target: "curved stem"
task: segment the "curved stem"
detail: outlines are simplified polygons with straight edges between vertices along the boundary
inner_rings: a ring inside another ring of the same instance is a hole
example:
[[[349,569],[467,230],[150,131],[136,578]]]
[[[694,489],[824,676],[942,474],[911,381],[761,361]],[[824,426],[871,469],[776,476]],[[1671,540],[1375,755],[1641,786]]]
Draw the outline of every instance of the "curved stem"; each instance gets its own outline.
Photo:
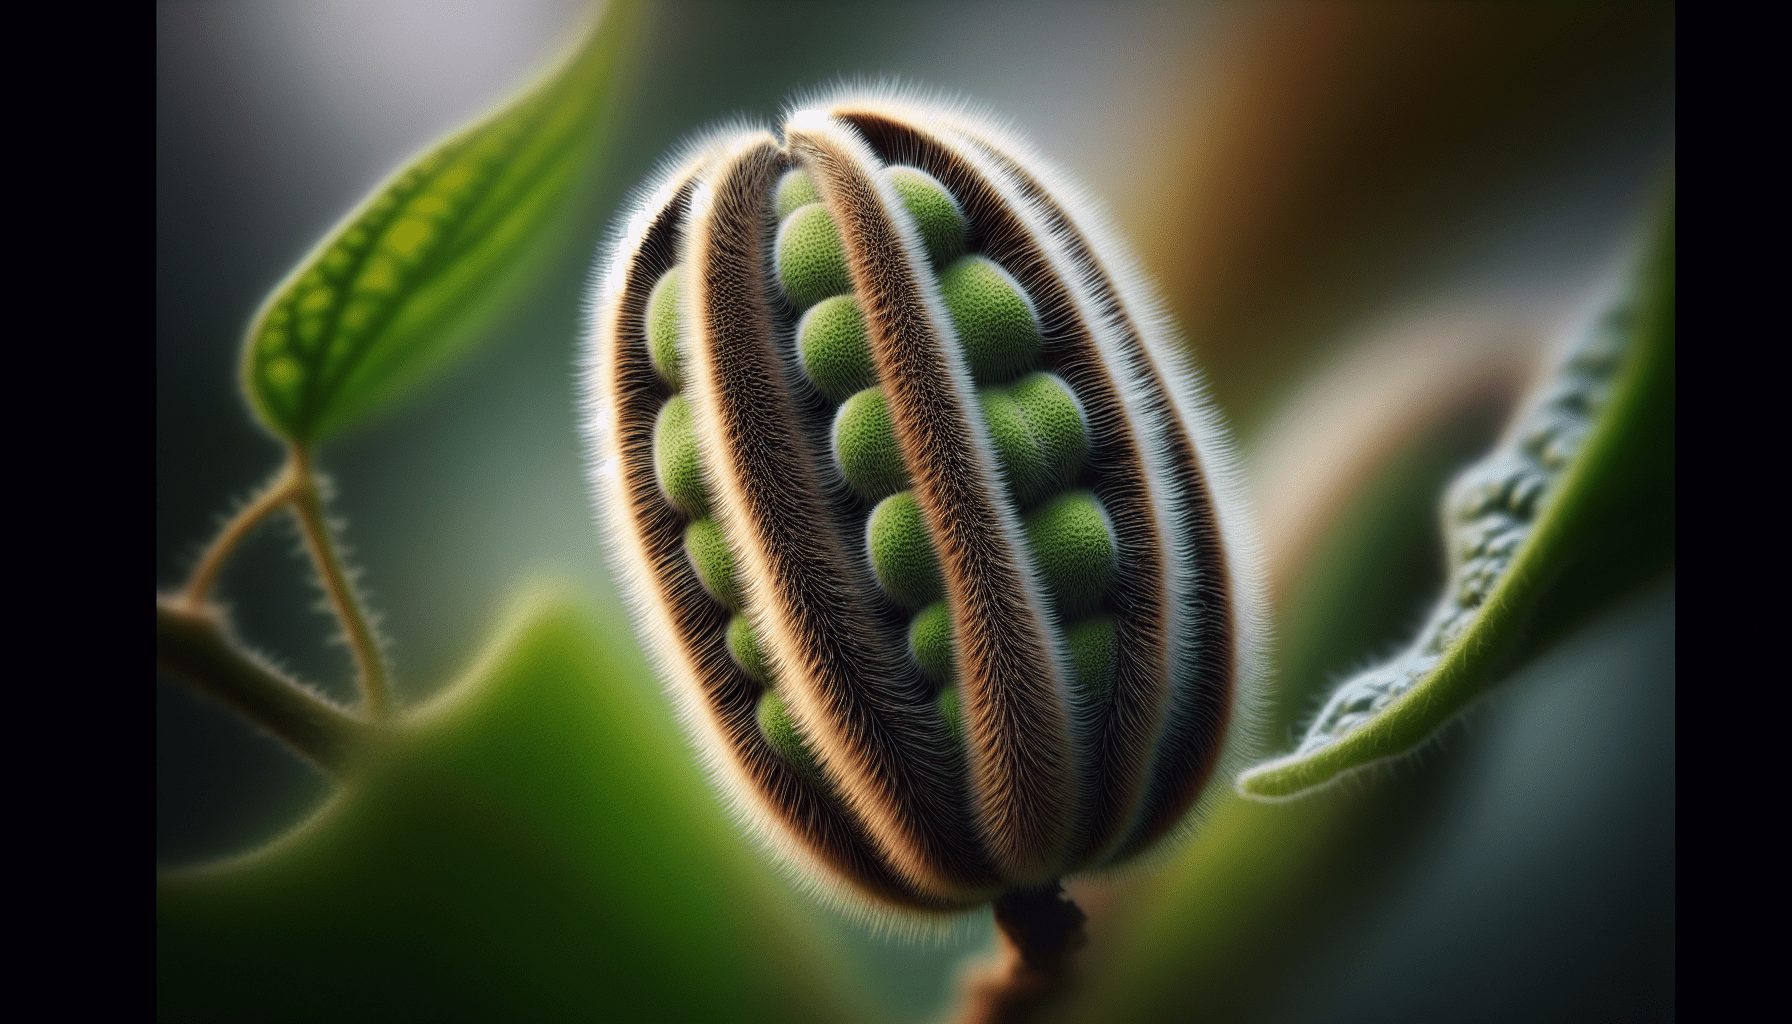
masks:
[[[970,979],[962,1024],[1021,1024],[1039,1019],[1047,1007],[1069,989],[1071,956],[1088,941],[1082,926],[1088,917],[1065,894],[1056,880],[1035,888],[1012,890],[996,900],[994,906],[1000,944],[997,961],[990,970]]]
[[[392,709],[386,666],[375,633],[338,555],[323,507],[323,497],[307,452],[296,446],[292,452],[292,467],[296,479],[292,499],[309,550],[320,574],[327,595],[343,624],[359,674],[358,683],[370,718],[376,722],[389,719]]]
[[[203,608],[228,558],[247,535],[271,514],[293,500],[298,479],[296,462],[289,460],[272,482],[232,518],[204,552],[183,589],[175,599],[183,608],[193,611]]]
[[[239,647],[213,608],[189,608],[182,598],[158,598],[156,609],[156,653],[158,669],[186,681],[202,693],[240,713],[322,769],[339,774],[366,737],[369,728],[346,712]]]

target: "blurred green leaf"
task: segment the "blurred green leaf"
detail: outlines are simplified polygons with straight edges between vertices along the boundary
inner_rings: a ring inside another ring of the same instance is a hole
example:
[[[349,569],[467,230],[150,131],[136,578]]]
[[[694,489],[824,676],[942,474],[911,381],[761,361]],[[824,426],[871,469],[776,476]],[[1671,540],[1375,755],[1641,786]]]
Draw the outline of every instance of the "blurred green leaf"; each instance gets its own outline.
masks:
[[[1281,646],[1276,655],[1275,702],[1266,710],[1265,731],[1272,751],[1291,746],[1340,679],[1365,665],[1364,651],[1390,652],[1410,636],[1416,616],[1433,603],[1440,582],[1447,574],[1438,526],[1437,495],[1463,468],[1485,454],[1511,414],[1515,396],[1499,393],[1443,409],[1439,418],[1417,422],[1330,513],[1331,520],[1305,558],[1274,613]]]
[[[1332,696],[1295,752],[1241,774],[1239,792],[1260,799],[1284,799],[1414,750],[1531,652],[1593,608],[1672,560],[1674,291],[1672,218],[1670,212],[1631,289],[1573,348],[1539,407],[1529,412],[1509,441],[1458,479],[1446,508],[1451,577],[1438,607],[1414,644],[1391,662],[1350,679]]]
[[[625,638],[580,603],[544,592],[527,601],[475,671],[402,729],[390,749],[371,756],[322,812],[271,847],[218,866],[164,876],[158,884],[158,1008],[161,1019],[254,1020],[376,1018],[435,1020],[846,1021],[868,1016],[826,951],[830,943],[727,824],[646,680],[618,668],[638,661]]]
[[[1266,995],[1283,990],[1305,962],[1301,955],[1326,941],[1325,926],[1373,901],[1397,858],[1389,857],[1422,829],[1425,813],[1449,796],[1450,773],[1432,768],[1389,785],[1340,793],[1331,799],[1268,806],[1221,791],[1189,844],[1125,901],[1089,950],[1084,987],[1056,1021],[1250,1020],[1261,1014]],[[1336,668],[1408,628],[1412,607],[1426,600],[1436,584],[1435,496],[1463,463],[1486,449],[1490,408],[1446,406],[1443,418],[1409,434],[1376,472],[1358,481],[1313,549],[1314,557],[1275,610],[1282,638],[1275,698],[1265,728],[1278,740],[1322,698]]]
[[[568,60],[541,82],[486,118],[450,136],[401,168],[338,226],[270,296],[248,332],[242,363],[243,385],[257,414],[276,434],[293,443],[311,444],[392,403],[467,346],[482,324],[528,279],[531,260],[548,247],[539,244],[563,218],[555,218],[587,181],[607,130],[609,103],[629,63],[638,13],[630,0],[614,0]]]
[[[1474,734],[1431,748],[1422,771],[1396,773],[1370,787],[1338,786],[1324,798],[1271,804],[1225,794],[1197,837],[1094,933],[1080,989],[1051,1021],[1150,1024],[1167,1021],[1493,1021],[1550,1019],[1672,1020],[1671,899],[1672,767],[1674,602],[1671,587],[1654,587],[1574,630],[1516,674]]]

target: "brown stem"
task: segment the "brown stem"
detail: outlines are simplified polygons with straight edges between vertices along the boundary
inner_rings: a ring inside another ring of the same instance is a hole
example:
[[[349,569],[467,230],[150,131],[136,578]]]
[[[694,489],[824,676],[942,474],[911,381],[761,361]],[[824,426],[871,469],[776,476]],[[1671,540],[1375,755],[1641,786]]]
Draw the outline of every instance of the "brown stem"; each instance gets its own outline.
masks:
[[[296,462],[289,461],[267,488],[240,510],[208,546],[176,600],[185,609],[196,611],[204,607],[227,559],[246,536],[270,515],[292,500],[298,480]]]
[[[1000,946],[995,964],[968,980],[966,1005],[960,1024],[1025,1024],[1039,1019],[1043,1010],[1063,994],[1071,983],[1071,956],[1088,941],[1082,926],[1087,916],[1066,896],[1057,880],[1039,887],[1012,890],[996,900],[994,907]]]
[[[370,621],[338,555],[324,509],[321,487],[311,468],[308,453],[296,446],[293,450],[294,473],[297,480],[292,500],[308,546],[328,597],[343,625],[359,674],[358,682],[370,720],[377,722],[390,718],[392,706],[384,657]]]
[[[187,682],[203,694],[237,711],[322,769],[339,775],[370,732],[367,726],[333,704],[243,650],[233,641],[215,607],[191,608],[183,600],[158,598],[156,609],[156,653],[158,669]]]

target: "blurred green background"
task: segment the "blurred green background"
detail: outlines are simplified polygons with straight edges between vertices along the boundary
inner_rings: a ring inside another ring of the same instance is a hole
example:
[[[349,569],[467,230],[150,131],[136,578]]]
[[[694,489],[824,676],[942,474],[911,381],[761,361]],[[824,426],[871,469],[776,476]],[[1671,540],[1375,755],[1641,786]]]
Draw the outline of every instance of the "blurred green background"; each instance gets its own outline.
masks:
[[[1416,624],[1442,575],[1434,511],[1442,483],[1494,438],[1541,340],[1630,252],[1672,150],[1672,7],[1655,5],[864,4],[649,4],[619,125],[554,269],[461,366],[412,404],[326,448],[321,459],[391,649],[400,696],[418,702],[461,674],[530,580],[554,579],[604,635],[600,714],[640,737],[641,777],[683,795],[678,826],[706,845],[683,863],[642,856],[643,870],[724,866],[739,903],[794,915],[804,956],[763,970],[838,975],[870,1014],[915,1021],[945,1008],[958,962],[989,944],[988,920],[969,919],[951,939],[919,944],[882,939],[800,894],[736,834],[703,784],[638,658],[592,527],[573,401],[582,294],[598,238],[626,195],[678,139],[723,117],[769,120],[802,90],[888,76],[985,102],[1100,195],[1164,286],[1248,458],[1266,527],[1279,637],[1269,749],[1282,750],[1331,681],[1393,649]],[[1537,659],[1426,754],[1373,784],[1288,807],[1216,806],[1203,838],[1135,878],[1078,894],[1096,915],[1080,1019],[1348,1020],[1669,1019],[1672,1013],[1673,638],[1671,581],[1657,581]],[[227,511],[276,469],[281,449],[250,420],[234,381],[240,335],[265,292],[393,166],[527,78],[579,21],[577,3],[345,2],[159,4],[157,71],[157,585],[174,586]],[[273,743],[166,679],[157,684],[157,862],[164,870],[198,864],[270,841],[326,802],[333,786]],[[350,668],[286,526],[264,530],[236,557],[221,586],[242,636],[298,675],[347,700]],[[1416,409],[1339,435],[1364,406]],[[607,878],[608,887],[674,893],[667,879]],[[652,842],[621,826],[592,844]],[[1377,353],[1425,374],[1375,373]]]

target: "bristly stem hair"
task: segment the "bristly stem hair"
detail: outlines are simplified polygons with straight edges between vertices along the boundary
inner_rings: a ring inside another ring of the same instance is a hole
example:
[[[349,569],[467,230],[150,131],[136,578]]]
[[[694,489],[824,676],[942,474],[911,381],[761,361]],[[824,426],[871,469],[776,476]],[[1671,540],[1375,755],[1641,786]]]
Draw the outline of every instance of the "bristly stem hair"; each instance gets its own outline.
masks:
[[[294,446],[285,465],[265,489],[233,516],[204,551],[185,585],[175,593],[157,598],[157,667],[244,716],[320,768],[339,773],[369,731],[367,726],[388,721],[394,712],[389,676],[377,635],[338,550],[325,507],[325,484],[316,473],[308,450]],[[361,717],[339,707],[246,649],[231,631],[225,610],[209,600],[225,564],[246,537],[280,510],[290,510],[296,518],[327,597],[344,630],[357,670],[357,685],[364,709]]]
[[[369,728],[357,718],[241,647],[215,606],[194,607],[166,598],[157,601],[157,666],[160,671],[183,680],[203,694],[239,713],[322,770],[340,775],[363,740]]]
[[[263,491],[244,506],[224,527],[208,546],[175,600],[180,606],[195,610],[204,606],[225,564],[238,545],[264,521],[292,501],[298,483],[296,461],[288,461]]]
[[[296,445],[292,450],[292,464],[298,481],[292,500],[308,548],[318,571],[328,598],[343,626],[358,670],[358,687],[370,718],[375,722],[387,720],[393,712],[384,657],[376,634],[337,551],[324,507],[322,485],[312,469],[309,452]]]

